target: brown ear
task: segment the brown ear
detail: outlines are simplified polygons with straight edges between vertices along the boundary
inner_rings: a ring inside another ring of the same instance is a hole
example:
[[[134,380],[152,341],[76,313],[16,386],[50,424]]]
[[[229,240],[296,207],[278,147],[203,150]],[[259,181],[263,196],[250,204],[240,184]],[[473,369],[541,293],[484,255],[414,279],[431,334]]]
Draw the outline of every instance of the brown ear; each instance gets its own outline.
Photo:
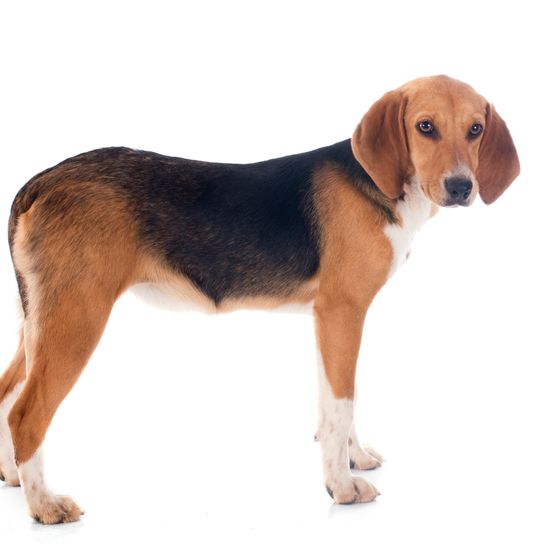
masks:
[[[520,164],[514,144],[505,122],[498,114],[492,105],[488,103],[486,114],[486,124],[479,150],[479,162],[476,174],[480,189],[479,190],[481,198],[486,204],[490,204],[498,198],[519,174],[520,170]]]
[[[387,93],[370,108],[357,127],[352,138],[352,149],[355,157],[383,193],[390,198],[398,198],[402,193],[411,166],[405,132],[404,117],[406,106],[406,100],[398,90]]]

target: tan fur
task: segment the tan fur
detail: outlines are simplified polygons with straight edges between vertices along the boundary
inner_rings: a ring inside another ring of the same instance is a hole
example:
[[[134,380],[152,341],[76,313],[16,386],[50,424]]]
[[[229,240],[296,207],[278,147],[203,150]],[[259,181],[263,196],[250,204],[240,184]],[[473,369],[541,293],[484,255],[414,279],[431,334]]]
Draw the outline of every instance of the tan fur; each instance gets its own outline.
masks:
[[[0,378],[0,404],[6,396],[14,389],[16,385],[22,382],[26,378],[25,362],[24,341],[22,331],[21,332],[20,337],[16,353],[5,371]]]
[[[9,430],[4,419],[12,406],[12,402],[26,377],[25,362],[24,340],[22,330],[21,332],[18,347],[16,352],[12,360],[0,378],[0,419],[0,441],[6,440],[7,441],[11,440]],[[14,465],[13,452],[11,449],[11,444],[0,443],[0,480],[4,481],[11,486],[19,486],[19,481],[17,471]]]
[[[108,190],[96,191],[93,185],[80,183],[78,187],[79,195],[86,194],[90,197],[74,200],[64,214],[48,214],[46,199],[38,199],[29,211],[20,217],[13,252],[15,266],[23,276],[28,292],[30,304],[27,309],[24,331],[28,377],[24,387],[9,415],[9,422],[14,444],[17,464],[27,461],[40,445],[57,407],[74,384],[99,340],[114,302],[132,280],[131,276],[136,268],[137,256],[134,230],[124,203]],[[62,198],[67,189],[61,186],[48,191],[47,199]]]
[[[245,300],[227,300],[218,308],[192,288],[187,281],[172,273],[138,249],[129,214],[115,194],[105,190],[78,200],[79,204],[63,215],[49,216],[44,202],[38,199],[28,211],[20,216],[15,236],[14,264],[25,280],[30,302],[24,330],[27,359],[28,379],[9,416],[17,463],[26,462],[41,444],[55,411],[78,377],[99,340],[114,302],[128,286],[144,281],[166,285],[177,294],[213,311],[227,311],[243,307],[271,308],[285,304],[310,302],[315,296],[315,311],[319,343],[333,391],[340,397],[353,397],[353,381],[363,319],[370,302],[385,280],[391,260],[391,249],[383,233],[384,215],[334,170],[320,173],[322,187],[318,189],[319,210],[326,234],[323,246],[323,260],[319,275],[287,297],[257,297]],[[100,216],[104,200],[108,201],[108,230],[104,229]],[[40,244],[29,251],[31,236],[41,231]],[[49,199],[67,189],[61,186],[50,189]],[[79,192],[94,191],[94,187],[79,183]],[[63,236],[43,236],[44,229]],[[113,205],[117,213],[110,213]]]
[[[353,186],[343,178],[343,174],[331,168],[320,173],[317,179],[318,191],[318,210],[324,226],[325,238],[323,244],[319,288],[315,298],[314,310],[316,323],[317,342],[323,358],[325,373],[336,398],[353,398],[355,371],[364,320],[368,308],[374,297],[385,282],[392,262],[392,250],[384,231],[385,219],[365,197],[361,196]]]
[[[477,177],[480,181],[480,194],[483,201],[488,204],[496,200],[519,174],[520,166],[514,144],[506,124],[492,105],[488,104],[486,111],[486,120],[487,126],[482,138],[477,171]]]
[[[407,101],[399,90],[389,92],[372,106],[358,125],[352,137],[352,148],[354,155],[384,194],[394,200],[402,194],[404,183],[413,173],[404,126]]]
[[[243,308],[275,308],[286,304],[314,302],[316,334],[331,402],[338,410],[323,428],[339,426],[341,430],[328,429],[326,456],[332,484],[331,495],[339,502],[374,499],[378,491],[361,479],[353,480],[349,474],[347,442],[351,428],[356,366],[367,308],[391,274],[396,238],[388,238],[388,230],[401,230],[401,241],[395,253],[403,259],[411,241],[410,214],[404,226],[400,214],[407,211],[410,183],[417,183],[419,199],[425,203],[425,220],[447,199],[443,180],[462,171],[474,181],[473,199],[479,190],[485,203],[493,202],[520,172],[518,158],[507,128],[492,106],[466,84],[443,76],[416,80],[386,95],[370,108],[353,135],[352,150],[372,179],[358,186],[345,170],[332,164],[314,168],[311,197],[315,199],[315,223],[320,239],[319,271],[301,284],[286,285],[282,295],[227,299],[216,304],[195,288],[189,279],[169,268],[153,251],[152,242],[145,250],[138,240],[136,221],[127,199],[106,183],[93,183],[93,175],[106,175],[100,169],[84,171],[87,177],[80,178],[73,161],[41,174],[16,201],[19,212],[12,215],[8,233],[25,312],[24,329],[16,355],[0,381],[0,400],[27,378],[8,418],[20,475],[25,472],[28,485],[23,482],[33,517],[46,523],[77,520],[81,512],[72,500],[32,489],[33,482],[43,483],[39,449],[54,413],[79,376],[99,340],[115,301],[126,288],[141,283],[151,283],[170,295],[215,313]],[[360,448],[354,434],[351,445],[354,467],[369,468],[379,465],[380,456]],[[440,130],[436,140],[424,136],[416,129],[421,120],[430,120]],[[485,125],[483,136],[474,140],[466,137],[472,123]],[[330,468],[338,465],[338,475]]]
[[[426,196],[437,205],[444,205],[447,198],[444,186],[444,179],[461,168],[468,173],[474,184],[471,200],[475,199],[479,188],[483,201],[490,204],[506,189],[519,173],[519,162],[515,148],[505,123],[490,104],[469,85],[445,76],[416,79],[386,94],[371,107],[356,129],[352,141],[354,154],[383,192],[392,198],[399,197],[406,182],[416,175]],[[417,124],[424,120],[432,121],[440,136],[435,140],[421,134],[417,129]],[[484,126],[483,136],[473,139],[467,138],[468,130],[474,122]]]

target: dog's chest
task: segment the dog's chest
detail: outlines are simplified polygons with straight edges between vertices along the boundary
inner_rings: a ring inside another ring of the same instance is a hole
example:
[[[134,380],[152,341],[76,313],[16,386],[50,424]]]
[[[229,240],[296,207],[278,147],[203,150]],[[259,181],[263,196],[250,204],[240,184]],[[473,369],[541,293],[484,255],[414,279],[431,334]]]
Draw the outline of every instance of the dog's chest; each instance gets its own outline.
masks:
[[[413,239],[416,233],[433,214],[433,204],[425,197],[416,182],[406,186],[404,199],[399,201],[397,205],[396,212],[399,219],[399,224],[391,225],[387,225],[385,229],[385,233],[391,244],[393,252],[393,258],[388,278],[390,278],[407,259],[409,255]]]

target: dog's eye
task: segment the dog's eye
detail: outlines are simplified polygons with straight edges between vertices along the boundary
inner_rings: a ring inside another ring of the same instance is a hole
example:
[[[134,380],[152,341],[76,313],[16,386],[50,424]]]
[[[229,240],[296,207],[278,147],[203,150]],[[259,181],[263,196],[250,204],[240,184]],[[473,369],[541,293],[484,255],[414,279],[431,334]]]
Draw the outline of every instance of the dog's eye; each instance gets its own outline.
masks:
[[[469,132],[470,136],[474,137],[479,135],[483,130],[483,126],[482,125],[478,123],[474,123],[470,128]]]
[[[432,134],[434,131],[434,127],[431,122],[427,120],[422,120],[424,121],[419,122],[417,126],[418,130],[422,133],[428,135]]]

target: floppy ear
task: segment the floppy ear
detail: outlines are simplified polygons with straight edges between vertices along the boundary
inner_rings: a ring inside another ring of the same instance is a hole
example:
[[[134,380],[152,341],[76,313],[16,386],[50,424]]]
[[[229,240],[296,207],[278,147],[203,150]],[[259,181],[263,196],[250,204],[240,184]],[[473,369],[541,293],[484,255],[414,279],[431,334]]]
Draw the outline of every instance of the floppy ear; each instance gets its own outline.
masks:
[[[407,99],[403,97],[400,91],[392,91],[387,93],[370,108],[357,127],[352,138],[352,149],[355,157],[383,193],[390,198],[397,198],[401,195],[411,167],[405,130],[404,119]]]
[[[505,122],[498,114],[492,105],[488,103],[486,113],[486,124],[479,150],[479,162],[476,174],[480,189],[479,190],[481,198],[486,204],[490,204],[498,198],[519,174],[520,170],[520,164],[514,144]]]

